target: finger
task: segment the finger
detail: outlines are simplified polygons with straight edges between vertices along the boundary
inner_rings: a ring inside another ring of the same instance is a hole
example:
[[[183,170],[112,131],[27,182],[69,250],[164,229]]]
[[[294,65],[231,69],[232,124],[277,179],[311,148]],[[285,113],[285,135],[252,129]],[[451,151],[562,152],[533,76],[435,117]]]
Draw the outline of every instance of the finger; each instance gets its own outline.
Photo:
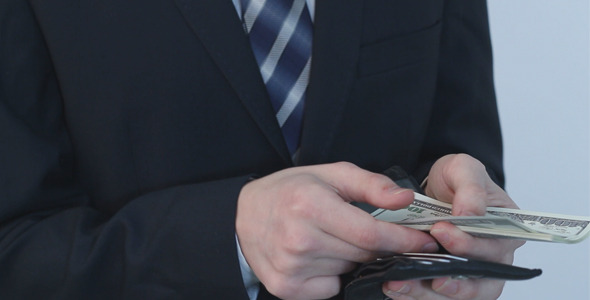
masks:
[[[524,244],[518,240],[503,240],[482,238],[478,238],[466,233],[449,223],[444,222],[440,222],[433,225],[430,233],[446,250],[455,255],[490,261],[494,261],[508,264],[512,264],[514,250]]]
[[[432,237],[425,233],[395,224],[377,220],[363,211],[353,206],[343,203],[331,203],[325,200],[322,205],[328,205],[332,204],[332,208],[325,207],[330,213],[323,216],[323,220],[317,224],[325,232],[341,240],[358,248],[373,252],[394,252],[398,253],[409,252],[435,252],[438,248],[436,243]],[[366,257],[359,256],[357,257],[349,257],[349,259],[359,262],[366,261]]]
[[[454,299],[497,299],[501,294],[505,281],[492,279],[465,279],[443,278],[437,278],[432,281],[432,290],[436,293]]]
[[[358,258],[366,261],[376,258],[374,253],[355,246],[345,242],[313,226],[313,224],[309,224],[301,229],[285,228],[284,232],[285,238],[280,244],[275,246],[278,251],[274,251],[272,263],[275,271],[288,275],[309,277],[316,276],[322,276],[342,274],[353,269]]]
[[[463,185],[457,188],[453,202],[452,214],[456,216],[480,216],[485,215],[487,206],[487,193],[483,185],[485,183],[475,182],[465,182]]]
[[[341,286],[341,282],[339,276],[319,276],[308,279],[304,284],[301,289],[301,295],[300,299],[327,299],[336,295],[340,292]],[[308,290],[309,291],[313,291],[313,295],[309,294]]]
[[[445,277],[446,278],[437,278],[432,280],[414,281],[386,282],[382,288],[385,295],[396,300],[411,300],[415,299],[428,300],[447,300],[451,299],[455,300],[470,299],[468,300],[487,299],[497,299],[501,293],[504,283],[503,281],[486,279],[457,279]]]
[[[357,265],[356,263],[349,261],[331,258],[321,258],[305,260],[305,261],[295,257],[291,257],[284,259],[278,259],[272,263],[275,271],[286,276],[291,276],[303,278],[308,278],[320,276],[337,276],[352,271]]]
[[[508,196],[504,190],[494,183],[488,175],[486,172],[480,182],[468,181],[456,190],[453,202],[453,215],[461,216],[482,215],[486,214],[486,208],[492,206],[496,207],[519,208],[509,196]]]
[[[390,298],[396,300],[415,300],[413,299],[428,300],[434,299],[439,300],[446,300],[450,299],[443,295],[439,294],[432,290],[431,284],[430,280],[414,280],[410,281],[393,281],[387,282],[383,284],[382,289],[385,295]]]
[[[484,215],[486,207],[491,206],[519,208],[498,185],[491,180],[483,164],[471,156],[464,154],[457,154],[455,155],[448,155],[438,160],[433,166],[429,175],[428,184],[426,190],[427,194],[442,201],[453,203],[453,215]]]
[[[389,179],[381,175],[368,172],[350,164],[344,163],[328,165],[324,168],[316,168],[315,176],[319,176],[319,180],[314,181],[314,184],[307,184],[299,197],[295,195],[296,200],[291,204],[287,215],[305,220],[312,228],[316,226],[331,235],[357,247],[368,251],[387,252],[429,252],[436,251],[437,247],[432,237],[425,233],[390,223],[379,221],[360,209],[342,201],[343,193],[349,193],[343,198],[360,197],[365,194],[370,194],[369,189],[385,190],[379,187],[395,185]],[[347,183],[336,180],[344,170],[350,171],[351,177],[346,179],[351,185],[355,185],[368,177],[373,178],[368,180],[366,184],[356,187],[348,187]],[[353,261],[365,261],[366,257],[356,257]],[[329,177],[332,183],[325,183],[323,176]],[[413,199],[413,194],[410,190],[409,197]],[[375,195],[366,197],[381,198]],[[287,236],[297,236],[292,233]],[[337,189],[332,184],[337,185]],[[328,174],[332,174],[331,178]]]
[[[297,220],[298,226],[286,226],[280,223],[275,225],[275,229],[280,233],[280,242],[273,247],[274,260],[288,262],[293,258],[315,259],[328,258],[346,261],[361,262],[369,261],[381,256],[390,255],[392,250],[381,251],[358,246],[349,241],[356,238],[350,235],[351,231],[348,226],[354,230],[364,220],[371,226],[377,224],[376,220],[365,212],[347,203],[343,202],[333,190],[324,189],[317,185],[308,185],[307,190],[315,200],[307,200],[304,204],[296,205],[297,208],[289,210],[285,218],[293,218]],[[296,269],[298,265],[305,266],[304,262],[294,261],[289,268]],[[341,210],[353,212],[351,217],[341,217]],[[423,232],[418,233],[427,237],[429,243],[435,243],[433,238]],[[281,269],[290,269],[286,267]]]
[[[272,294],[281,299],[300,299],[304,300],[313,299],[327,299],[338,294],[340,290],[341,284],[339,276],[320,276],[311,278],[295,279],[288,277],[276,276],[265,283],[265,288]]]
[[[390,281],[384,283],[382,287],[383,293],[390,298],[397,300],[400,299],[411,299],[409,295],[407,295],[412,289],[414,285],[419,284],[419,281]]]
[[[349,272],[353,270],[357,267],[357,263],[352,262],[352,261],[336,259],[328,258],[323,258],[319,259],[316,259],[311,262],[310,268],[307,268],[308,272],[306,277],[314,277],[323,276],[321,277],[330,276],[341,275]]]
[[[373,260],[377,258],[392,255],[394,251],[388,250],[384,251],[374,250],[369,250],[346,241],[345,239],[351,239],[347,235],[341,238],[337,237],[332,233],[325,231],[318,227],[317,230],[321,231],[321,235],[316,239],[317,243],[309,242],[316,245],[309,245],[300,249],[304,250],[293,254],[301,255],[311,254],[316,259],[328,258],[352,262],[364,262]]]
[[[462,154],[447,156],[442,159],[442,170],[439,172],[440,178],[448,188],[444,190],[449,194],[441,195],[443,201],[453,202],[453,215],[483,215],[487,206],[487,193],[486,188],[489,178],[484,166],[478,161],[470,156]]]
[[[336,190],[340,197],[349,202],[354,201],[367,203],[377,207],[392,209],[398,209],[408,206],[413,200],[413,192],[408,189],[400,188],[390,179],[384,175],[367,171],[347,162],[333,163],[335,164],[324,165],[320,168],[313,169],[315,173]]]

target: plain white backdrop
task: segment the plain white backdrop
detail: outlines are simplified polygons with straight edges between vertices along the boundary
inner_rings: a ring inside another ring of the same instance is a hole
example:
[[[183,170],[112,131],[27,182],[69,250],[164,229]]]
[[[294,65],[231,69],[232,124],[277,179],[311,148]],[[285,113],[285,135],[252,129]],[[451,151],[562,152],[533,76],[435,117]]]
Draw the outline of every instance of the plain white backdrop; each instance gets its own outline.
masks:
[[[590,9],[589,0],[488,0],[494,57],[496,90],[504,139],[505,167],[507,179],[506,190],[522,209],[558,213],[590,216],[590,19]],[[575,299],[590,300],[590,239],[574,245],[537,242],[529,242],[517,251],[515,264],[524,267],[541,268],[544,274],[532,280],[508,282],[501,299]]]

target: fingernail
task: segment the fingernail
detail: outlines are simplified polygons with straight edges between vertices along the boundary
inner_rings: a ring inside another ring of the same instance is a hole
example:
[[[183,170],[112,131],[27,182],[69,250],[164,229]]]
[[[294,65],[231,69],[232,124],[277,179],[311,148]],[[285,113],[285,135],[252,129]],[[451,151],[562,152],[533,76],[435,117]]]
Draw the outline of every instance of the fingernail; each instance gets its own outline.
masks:
[[[399,191],[400,189],[400,187],[396,185],[392,184],[393,185],[389,185],[385,190],[386,192],[391,193],[395,193]]]
[[[435,229],[430,232],[432,236],[433,236],[437,239],[440,244],[445,245],[449,243],[450,241],[450,236],[446,230],[439,229]]]
[[[457,293],[459,289],[459,285],[457,281],[449,278],[442,285],[435,290],[438,292],[447,295],[452,295],[450,296],[457,294]]]
[[[423,246],[421,252],[424,252],[429,253],[438,251],[439,249],[438,245],[436,243],[432,242],[433,243],[428,243]]]
[[[396,291],[388,290],[386,291],[386,295],[392,297],[390,296],[396,297],[394,296],[398,296],[409,293],[410,291],[410,286],[406,284],[404,284],[400,289]]]
[[[396,185],[394,185],[389,188],[388,187],[388,192],[395,194],[397,194],[402,193],[407,191],[408,189],[400,187]]]
[[[398,188],[394,193],[395,194],[399,194],[405,192],[407,192],[407,189],[402,188]]]

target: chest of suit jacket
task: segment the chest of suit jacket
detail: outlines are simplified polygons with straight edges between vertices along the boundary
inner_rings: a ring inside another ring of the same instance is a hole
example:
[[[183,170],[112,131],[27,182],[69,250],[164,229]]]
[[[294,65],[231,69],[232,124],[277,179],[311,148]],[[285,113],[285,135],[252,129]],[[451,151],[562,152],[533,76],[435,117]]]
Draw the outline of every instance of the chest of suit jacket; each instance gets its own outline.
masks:
[[[33,1],[40,25],[45,34],[63,94],[64,110],[82,180],[98,198],[118,198],[184,182],[208,180],[253,172],[264,174],[288,166],[290,162],[248,42],[231,1],[152,0],[148,1]],[[345,160],[376,170],[397,163],[412,164],[424,135],[436,83],[442,2],[374,0],[325,1],[316,2],[312,67],[304,120],[301,160],[303,164]]]

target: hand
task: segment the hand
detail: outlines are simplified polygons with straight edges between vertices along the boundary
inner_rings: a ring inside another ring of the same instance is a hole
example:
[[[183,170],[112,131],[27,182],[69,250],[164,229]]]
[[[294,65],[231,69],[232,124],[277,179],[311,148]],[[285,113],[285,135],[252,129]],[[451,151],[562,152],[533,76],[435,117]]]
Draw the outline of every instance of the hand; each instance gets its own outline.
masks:
[[[443,156],[434,164],[428,176],[428,183],[425,191],[428,196],[453,204],[453,215],[460,216],[473,216],[484,215],[488,206],[518,208],[506,193],[490,179],[483,165],[475,159],[465,154]],[[430,281],[387,282],[383,287],[385,293],[390,297],[396,300],[427,299],[495,299],[501,294],[505,281],[486,279],[464,279],[438,278]],[[442,222],[434,225],[429,233],[451,254],[489,261],[512,264],[515,250],[524,244],[522,241],[503,239],[493,239],[477,238],[463,232],[449,223]]]
[[[391,252],[430,252],[438,250],[434,239],[425,233],[375,219],[365,212],[348,203],[352,201],[366,202],[374,206],[392,209],[404,208],[413,201],[413,193],[409,190],[400,188],[385,176],[363,170],[349,163],[331,164],[287,169],[248,183],[239,194],[236,230],[242,251],[248,263],[269,292],[283,299],[323,299],[336,295],[341,290],[339,275],[352,270],[357,262],[364,262]]]

